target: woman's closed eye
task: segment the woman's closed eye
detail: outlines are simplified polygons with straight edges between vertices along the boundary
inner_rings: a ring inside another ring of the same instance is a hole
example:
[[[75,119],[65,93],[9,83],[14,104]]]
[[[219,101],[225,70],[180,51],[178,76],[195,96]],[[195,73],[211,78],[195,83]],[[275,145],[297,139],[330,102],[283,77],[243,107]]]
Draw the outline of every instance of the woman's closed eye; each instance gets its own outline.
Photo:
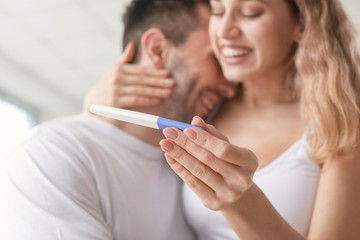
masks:
[[[249,4],[245,4],[238,9],[239,14],[241,17],[250,18],[255,18],[260,16],[264,13],[264,9],[258,4],[248,3]]]
[[[246,2],[244,3],[240,3],[236,6],[233,6],[232,10],[231,11],[234,15],[234,16],[242,18],[255,18],[261,16],[265,11],[264,7],[261,3],[253,2]],[[218,17],[220,17],[226,14],[227,14],[227,10],[225,6],[215,1],[211,1],[211,16]]]
[[[262,12],[258,11],[249,11],[247,12],[242,12],[241,15],[242,17],[249,18],[256,18],[262,15]]]

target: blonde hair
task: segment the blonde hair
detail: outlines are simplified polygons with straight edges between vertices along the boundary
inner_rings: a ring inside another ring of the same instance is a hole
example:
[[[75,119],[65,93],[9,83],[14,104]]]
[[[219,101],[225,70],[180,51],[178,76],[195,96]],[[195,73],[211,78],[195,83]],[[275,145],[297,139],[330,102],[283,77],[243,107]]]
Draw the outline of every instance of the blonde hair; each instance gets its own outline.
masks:
[[[339,1],[335,0],[285,0],[292,6],[293,10],[297,8],[299,18],[303,25],[303,35],[298,47],[295,57],[296,81],[300,88],[301,94],[301,114],[304,121],[309,130],[310,153],[313,159],[320,163],[328,159],[342,158],[352,156],[354,148],[358,146],[360,126],[360,76],[359,67],[360,59],[357,47],[356,32],[346,15]]]

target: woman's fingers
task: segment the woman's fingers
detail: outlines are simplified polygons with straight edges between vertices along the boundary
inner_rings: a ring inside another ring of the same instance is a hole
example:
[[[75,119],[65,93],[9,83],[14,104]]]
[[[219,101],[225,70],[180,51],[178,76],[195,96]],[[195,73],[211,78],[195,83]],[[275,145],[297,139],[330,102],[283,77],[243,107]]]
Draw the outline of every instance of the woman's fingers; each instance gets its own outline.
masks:
[[[216,202],[216,192],[210,187],[205,183],[198,178],[196,177],[188,170],[182,165],[179,163],[168,154],[165,154],[165,157],[170,166],[173,170],[184,182],[184,183],[198,195],[205,206],[211,209],[215,206],[211,206]]]
[[[166,78],[162,76],[151,75],[147,76],[142,75],[141,70],[139,70],[137,74],[135,74],[131,75],[126,73],[126,74],[122,72],[117,74],[115,79],[114,80],[113,84],[116,85],[139,85],[160,87],[169,88],[173,87],[175,85],[175,81],[171,78]]]
[[[225,141],[229,142],[227,137],[218,131],[213,125],[208,124],[207,125],[203,119],[197,116],[195,116],[192,121],[191,124],[197,126],[199,126],[203,128],[208,132],[217,137]]]
[[[178,130],[174,128],[169,128],[164,130],[164,134],[169,137],[169,140],[162,140],[160,144],[162,148],[166,153],[167,160],[174,171],[183,179],[185,183],[197,193],[205,205],[214,210],[218,210],[224,206],[230,204],[238,199],[244,191],[248,189],[252,181],[252,172],[245,170],[241,167],[227,162],[214,156],[211,152],[197,145],[191,141]],[[209,192],[208,188],[215,192],[215,194]],[[180,146],[185,146],[184,148]]]
[[[163,150],[166,152],[166,156],[170,157],[178,162],[194,176],[200,180],[205,183],[213,189],[218,191],[222,188],[220,186],[223,181],[222,177],[211,169],[210,167],[200,162],[194,157],[189,153],[180,148],[168,140],[161,140],[160,144]]]
[[[209,167],[199,161],[190,154],[168,140],[162,140],[160,144],[162,148],[165,152],[165,156],[170,166],[187,185],[200,197],[204,205],[210,208],[215,208],[214,204],[219,200],[217,195],[226,196],[226,188],[224,180],[222,176],[214,171]]]
[[[152,67],[148,67],[135,64],[129,64],[133,59],[135,55],[135,44],[131,42],[127,44],[127,45],[122,55],[115,61],[113,63],[108,72],[106,79],[110,80],[114,84],[142,84],[146,85],[157,86],[172,87],[174,84],[174,80],[168,77],[169,71],[165,69],[157,69]]]
[[[205,164],[215,172],[219,173],[223,176],[229,170],[231,171],[233,169],[228,169],[226,162],[218,158],[213,154],[209,151],[202,147],[196,144],[189,139],[179,130],[175,128],[166,128],[163,132],[166,137],[176,144],[174,148],[171,152],[166,152],[169,154],[175,159],[178,160],[178,158],[183,157],[182,152],[178,149],[185,149],[187,153],[191,154],[192,157],[197,159]],[[186,168],[187,161],[180,161]]]
[[[142,106],[147,107],[154,106],[160,103],[161,100],[159,98],[155,98],[138,96],[120,96],[122,97],[115,98],[112,102],[111,106],[121,108],[128,108]]]
[[[166,128],[163,132],[167,139],[160,142],[161,147],[166,154],[167,161],[174,170],[200,198],[205,206],[213,210],[221,210],[237,202],[241,197],[252,185],[252,181],[253,175],[258,166],[258,162],[256,157],[250,150],[230,144],[226,137],[219,132],[212,126],[207,124],[201,119],[197,117],[193,119],[192,124],[203,127],[205,131],[198,128],[189,128],[183,131],[175,128]]]
[[[216,211],[221,210],[228,205],[234,202],[239,198],[238,194],[228,190],[225,184],[219,184],[222,181],[216,182],[217,188],[220,191],[215,191],[212,185],[202,181],[193,174],[181,164],[173,158],[167,154],[165,154],[165,157],[170,166],[177,175],[183,180],[185,184],[197,194],[204,206],[212,210]]]
[[[107,80],[115,85],[128,85],[139,84],[153,86],[169,88],[173,87],[175,83],[173,79],[168,77],[170,71],[163,69],[156,69],[151,67],[147,67],[135,64],[127,64],[133,59],[135,51],[135,47],[133,43],[129,43],[126,48],[123,54],[115,61],[113,63],[108,72],[103,79]]]
[[[171,93],[171,89],[164,89],[145,86],[123,86],[119,87],[109,86],[110,89],[103,91],[108,93],[106,98],[102,99],[102,96],[98,97],[95,103],[100,104],[108,105],[113,107],[126,108],[142,106],[154,106],[160,103],[161,99],[169,97]]]
[[[207,132],[197,128],[189,128],[184,131],[184,133],[191,141],[212,153],[214,155],[218,158],[228,162],[242,167],[253,168],[257,169],[257,157],[253,153],[253,152],[245,148],[241,148],[231,144],[227,141],[226,137],[219,133],[215,128],[210,125],[207,125],[206,128],[209,132]],[[185,146],[179,145],[183,148]]]
[[[124,50],[122,55],[117,60],[120,64],[127,63],[131,62],[135,55],[135,50],[136,52],[135,45],[133,42],[129,42],[131,43],[128,43]]]
[[[187,137],[179,130],[175,128],[166,128],[163,132],[166,137],[172,141],[175,145],[174,149],[170,152],[166,152],[172,157],[180,162],[187,168],[188,161],[183,160],[179,160],[187,157],[186,153],[184,157],[180,149],[184,149],[188,153],[194,158],[197,159],[215,172],[223,176],[226,182],[230,184],[234,185],[242,184],[241,174],[248,171],[248,166],[243,164],[248,162],[240,158],[239,154],[242,150],[237,148],[237,147],[226,142],[224,143],[231,148],[235,148],[234,155],[230,156],[235,160],[231,161],[228,159],[217,156],[210,150],[203,147],[195,143]],[[217,191],[222,191],[218,189]]]
[[[110,67],[101,80],[96,83],[89,91],[86,95],[84,102],[84,111],[89,112],[90,105],[94,103],[107,105],[109,106],[126,108],[133,107],[139,107],[154,106],[160,102],[161,100],[170,96],[172,92],[172,88],[175,84],[174,80],[168,77],[169,73],[167,70],[161,70],[128,63],[132,61],[135,53],[135,46],[133,43],[129,43],[122,54]]]
[[[143,97],[162,98],[166,98],[170,96],[172,92],[172,90],[171,89],[163,88],[152,87],[148,86],[136,85],[131,85],[127,86],[115,87],[112,95],[116,98],[117,97],[128,96],[132,96],[137,97],[135,96]]]
[[[165,69],[158,69],[151,67],[142,66],[135,64],[117,64],[123,66],[119,70],[127,74],[137,74],[141,73],[141,75],[146,76],[150,76],[165,77],[169,75],[169,71]]]

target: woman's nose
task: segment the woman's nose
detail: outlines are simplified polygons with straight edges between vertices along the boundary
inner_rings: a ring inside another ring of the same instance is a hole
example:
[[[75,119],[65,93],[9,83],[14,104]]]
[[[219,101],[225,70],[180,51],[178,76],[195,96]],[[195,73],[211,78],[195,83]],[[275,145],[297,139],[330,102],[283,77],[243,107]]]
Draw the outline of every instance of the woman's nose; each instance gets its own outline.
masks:
[[[231,15],[233,14],[224,14],[224,15],[219,24],[217,31],[217,36],[223,38],[230,38],[238,36],[241,32],[240,28],[237,24],[236,18]]]

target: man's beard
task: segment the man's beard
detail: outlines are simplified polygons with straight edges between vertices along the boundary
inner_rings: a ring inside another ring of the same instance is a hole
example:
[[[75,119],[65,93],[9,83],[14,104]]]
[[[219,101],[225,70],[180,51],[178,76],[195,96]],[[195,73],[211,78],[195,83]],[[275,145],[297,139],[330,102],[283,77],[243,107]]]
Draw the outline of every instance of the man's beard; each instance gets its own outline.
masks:
[[[162,115],[163,116],[167,118],[183,122],[190,123],[192,119],[193,116],[194,106],[189,106],[189,94],[190,89],[187,90],[188,94],[185,94],[181,92],[175,87],[173,93],[170,97],[170,98],[164,100],[163,105],[161,109]]]
[[[188,73],[188,68],[185,61],[182,58],[181,54],[177,54],[175,53],[168,67],[173,77],[177,83],[173,89],[172,95],[168,98],[163,100],[161,111],[162,115],[170,119],[171,119],[183,122],[190,123],[194,114],[194,106],[189,106],[193,99],[189,99],[192,97],[192,91],[197,80],[190,77]]]

